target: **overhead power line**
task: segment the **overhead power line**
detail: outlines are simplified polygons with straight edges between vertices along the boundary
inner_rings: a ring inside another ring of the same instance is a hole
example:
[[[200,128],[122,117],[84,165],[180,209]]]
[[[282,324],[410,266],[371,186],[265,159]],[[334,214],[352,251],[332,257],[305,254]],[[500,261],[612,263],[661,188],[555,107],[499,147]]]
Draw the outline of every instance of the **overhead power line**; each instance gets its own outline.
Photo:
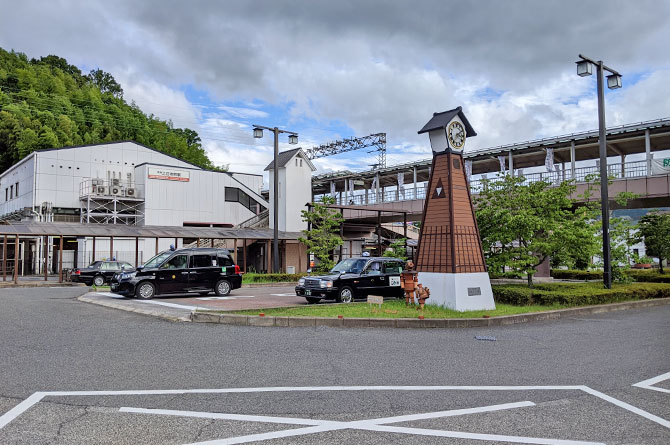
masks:
[[[377,153],[377,162],[372,168],[377,169],[386,168],[386,133],[377,133],[366,136],[347,138],[331,142],[305,150],[306,154],[309,159],[314,159],[362,149],[365,148],[374,147],[374,150],[368,151],[368,153]]]

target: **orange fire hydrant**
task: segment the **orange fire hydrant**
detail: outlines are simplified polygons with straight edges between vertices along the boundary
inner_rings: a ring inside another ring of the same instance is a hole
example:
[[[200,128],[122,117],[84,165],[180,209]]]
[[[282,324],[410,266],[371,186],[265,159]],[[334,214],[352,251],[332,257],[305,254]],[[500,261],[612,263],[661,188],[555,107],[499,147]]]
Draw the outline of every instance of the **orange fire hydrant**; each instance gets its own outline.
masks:
[[[430,289],[426,287],[423,287],[422,284],[418,284],[416,293],[417,295],[420,310],[423,310],[424,308],[425,301],[430,297]]]

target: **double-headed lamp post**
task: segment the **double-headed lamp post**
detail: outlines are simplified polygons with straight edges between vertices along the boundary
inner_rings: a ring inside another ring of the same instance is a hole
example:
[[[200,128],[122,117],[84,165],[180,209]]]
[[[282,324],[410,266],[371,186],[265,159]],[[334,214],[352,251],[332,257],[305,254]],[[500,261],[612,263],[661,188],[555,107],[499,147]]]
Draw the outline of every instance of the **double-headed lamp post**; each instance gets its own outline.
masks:
[[[607,84],[608,88],[613,89],[621,88],[622,85],[621,74],[614,70],[604,65],[603,61],[595,61],[580,54],[577,64],[577,74],[582,77],[592,75],[592,66],[596,65],[598,104],[599,128],[600,183],[601,191],[602,230],[603,236],[603,261],[604,265],[603,280],[605,287],[610,289],[612,285],[610,241],[609,232],[608,180],[606,142],[605,112],[604,101],[604,87],[603,70],[608,71],[610,73],[607,77]]]
[[[278,169],[277,160],[278,156],[279,136],[280,133],[288,133],[288,144],[297,144],[298,140],[298,133],[280,129],[276,127],[272,128],[258,125],[254,125],[253,132],[254,138],[263,138],[263,129],[273,132],[274,138],[274,149],[273,168],[274,182],[273,205],[273,220],[274,224],[273,245],[273,273],[279,273],[279,259],[278,236]]]

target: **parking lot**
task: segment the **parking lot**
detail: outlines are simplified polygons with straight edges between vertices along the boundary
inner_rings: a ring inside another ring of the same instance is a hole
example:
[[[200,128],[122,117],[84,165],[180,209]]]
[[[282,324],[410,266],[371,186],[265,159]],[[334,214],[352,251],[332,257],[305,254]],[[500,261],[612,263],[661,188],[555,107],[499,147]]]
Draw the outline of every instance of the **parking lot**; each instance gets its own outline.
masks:
[[[176,323],[76,301],[80,289],[17,289],[0,291],[0,334],[3,338],[0,353],[5,360],[0,388],[0,443],[218,443],[393,444],[626,443],[664,444],[670,442],[670,363],[667,345],[669,306],[514,326],[477,329],[421,330],[247,327]],[[496,342],[475,340],[478,335],[495,336]],[[281,294],[265,289],[263,295]]]

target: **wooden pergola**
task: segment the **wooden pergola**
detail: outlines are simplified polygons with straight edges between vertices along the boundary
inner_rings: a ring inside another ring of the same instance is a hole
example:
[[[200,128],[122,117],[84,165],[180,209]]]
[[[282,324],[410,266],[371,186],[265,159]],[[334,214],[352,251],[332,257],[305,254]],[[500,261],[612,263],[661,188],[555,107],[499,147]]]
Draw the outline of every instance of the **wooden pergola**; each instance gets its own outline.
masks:
[[[59,282],[63,283],[63,246],[65,237],[91,237],[93,241],[93,256],[95,260],[95,239],[110,239],[110,257],[113,256],[114,238],[135,239],[135,266],[138,267],[139,239],[155,239],[157,253],[160,239],[174,239],[175,249],[179,238],[196,239],[198,247],[208,245],[213,248],[215,240],[233,240],[233,256],[237,264],[237,246],[243,247],[242,253],[243,269],[246,273],[246,262],[247,242],[261,241],[266,243],[266,260],[269,271],[271,263],[271,253],[270,244],[273,239],[273,229],[247,229],[208,227],[133,226],[127,225],[102,225],[98,224],[23,222],[13,222],[0,225],[0,235],[2,239],[2,259],[3,281],[7,281],[7,250],[8,240],[14,239],[15,246],[14,253],[13,281],[18,284],[19,268],[19,243],[21,237],[37,238],[44,237],[43,261],[45,266],[44,271],[44,281],[48,276],[48,254],[47,243],[48,237],[59,238],[58,255],[58,272]],[[285,232],[279,231],[279,241],[296,241],[302,234],[298,232]]]

